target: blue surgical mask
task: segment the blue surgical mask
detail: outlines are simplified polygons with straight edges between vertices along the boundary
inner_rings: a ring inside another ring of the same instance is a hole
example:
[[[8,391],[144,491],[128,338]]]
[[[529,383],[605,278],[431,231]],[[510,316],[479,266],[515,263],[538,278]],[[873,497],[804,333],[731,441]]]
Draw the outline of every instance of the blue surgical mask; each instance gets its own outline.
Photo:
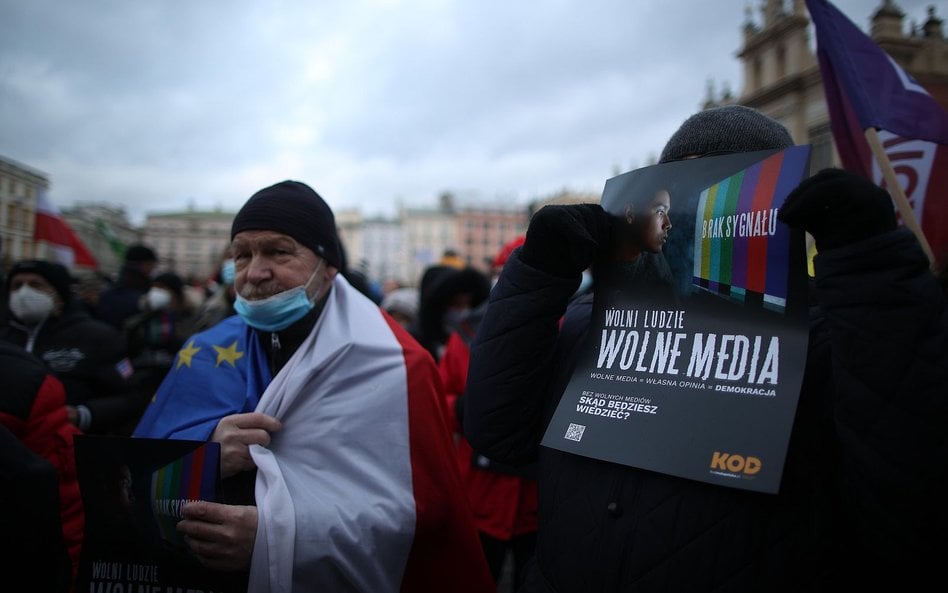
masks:
[[[223,283],[231,285],[234,284],[236,273],[235,260],[231,259],[226,259],[221,266],[221,278]]]
[[[260,300],[248,300],[238,294],[234,303],[234,307],[239,316],[250,326],[264,331],[274,332],[283,330],[302,318],[313,309],[316,296],[320,291],[315,291],[312,298],[307,295],[306,288],[321,269],[322,261],[308,281],[304,284]]]

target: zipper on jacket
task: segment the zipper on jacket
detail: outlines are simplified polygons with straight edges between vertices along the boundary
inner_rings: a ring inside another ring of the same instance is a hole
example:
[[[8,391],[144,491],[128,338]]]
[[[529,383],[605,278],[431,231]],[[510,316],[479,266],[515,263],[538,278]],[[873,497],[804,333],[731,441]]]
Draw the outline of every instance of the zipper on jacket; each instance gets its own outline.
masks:
[[[270,364],[271,376],[275,377],[277,373],[277,369],[279,368],[278,362],[278,358],[281,354],[281,344],[277,333],[274,331],[271,335],[271,349]]]

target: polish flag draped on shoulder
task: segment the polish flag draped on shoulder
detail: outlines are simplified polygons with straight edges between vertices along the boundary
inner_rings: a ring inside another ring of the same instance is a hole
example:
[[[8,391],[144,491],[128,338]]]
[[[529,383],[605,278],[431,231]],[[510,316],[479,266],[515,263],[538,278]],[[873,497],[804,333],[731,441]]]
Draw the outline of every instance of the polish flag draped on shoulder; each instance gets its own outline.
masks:
[[[97,262],[89,251],[62,217],[59,211],[49,198],[46,189],[38,189],[34,233],[34,241],[47,243],[55,255],[55,261],[68,267],[77,266],[92,268],[97,268]]]
[[[493,590],[493,582],[484,559],[453,455],[453,444],[442,415],[439,375],[429,354],[375,305],[338,275],[316,327],[264,391],[256,410],[279,418],[283,425],[266,448],[253,444],[250,449],[258,469],[255,494],[259,517],[248,590],[257,592],[358,591],[377,593],[433,593],[437,591],[479,592]]]
[[[902,222],[908,225],[905,214],[913,214],[930,248],[929,255],[943,261],[948,255],[948,112],[882,49],[827,0],[805,0],[816,30],[817,54],[822,75],[832,132],[844,168],[892,189],[890,181],[895,180],[907,200],[910,210],[900,211]]]

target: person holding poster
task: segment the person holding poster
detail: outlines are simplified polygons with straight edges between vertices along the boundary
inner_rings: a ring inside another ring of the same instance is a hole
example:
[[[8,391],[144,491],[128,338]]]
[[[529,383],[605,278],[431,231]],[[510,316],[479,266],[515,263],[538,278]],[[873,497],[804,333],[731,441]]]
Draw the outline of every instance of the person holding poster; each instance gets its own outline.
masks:
[[[231,228],[231,247],[236,266],[236,315],[188,339],[135,431],[136,437],[219,441],[225,503],[203,501],[186,504],[177,529],[204,565],[215,570],[247,574],[250,591],[355,591],[370,592],[489,591],[493,587],[452,453],[452,440],[443,419],[439,373],[430,355],[398,324],[342,276],[342,255],[333,213],[326,202],[306,184],[287,180],[255,192],[236,215]]]
[[[472,447],[500,463],[538,465],[539,527],[535,559],[521,592],[574,591],[800,591],[877,589],[880,585],[902,590],[928,578],[944,583],[938,572],[948,544],[948,514],[939,500],[948,485],[948,407],[948,305],[911,233],[893,229],[891,204],[850,174],[819,175],[788,196],[780,218],[815,235],[819,249],[810,336],[798,401],[778,489],[755,491],[599,459],[540,444],[585,348],[594,308],[588,300],[570,303],[569,298],[587,266],[613,258],[618,220],[597,205],[546,206],[531,219],[524,246],[511,255],[490,298],[490,304],[472,345],[465,401],[464,432]],[[792,149],[793,142],[784,125],[754,110],[736,105],[701,111],[688,118],[667,142],[658,165],[711,156]],[[680,434],[683,448],[702,435]]]

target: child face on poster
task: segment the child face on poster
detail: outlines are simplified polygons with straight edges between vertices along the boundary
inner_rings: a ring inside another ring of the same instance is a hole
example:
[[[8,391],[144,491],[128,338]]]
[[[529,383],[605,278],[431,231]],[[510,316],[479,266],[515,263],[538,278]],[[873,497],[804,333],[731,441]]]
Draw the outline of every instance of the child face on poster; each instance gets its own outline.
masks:
[[[668,233],[672,226],[669,216],[671,205],[671,198],[669,192],[663,188],[653,194],[650,200],[638,203],[632,202],[626,205],[623,213],[625,225],[624,238],[624,259],[633,259],[644,250],[655,253],[661,252],[668,238]]]
[[[135,500],[135,496],[132,489],[132,476],[131,471],[128,465],[122,464],[119,469],[118,481],[117,485],[119,501],[124,508],[129,509],[133,506]]]

